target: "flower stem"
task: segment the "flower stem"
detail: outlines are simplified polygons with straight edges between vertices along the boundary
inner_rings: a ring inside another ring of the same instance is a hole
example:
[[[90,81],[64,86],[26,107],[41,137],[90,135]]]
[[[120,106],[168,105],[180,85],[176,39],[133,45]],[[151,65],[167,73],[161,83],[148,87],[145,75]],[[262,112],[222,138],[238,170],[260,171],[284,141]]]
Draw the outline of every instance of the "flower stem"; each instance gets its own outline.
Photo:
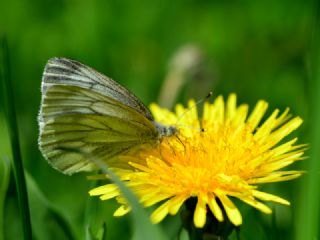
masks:
[[[228,240],[228,237],[232,232],[235,228],[228,219],[225,212],[223,212],[224,216],[226,220],[220,223],[213,215],[209,210],[207,216],[207,220],[205,226],[202,228],[195,228],[193,221],[193,216],[196,204],[196,198],[191,198],[186,201],[184,210],[181,212],[182,222],[184,226],[188,233],[190,240]],[[221,203],[217,200],[218,204]]]
[[[32,240],[32,235],[30,215],[27,193],[26,185],[21,154],[19,140],[16,117],[15,107],[13,94],[13,90],[10,79],[10,74],[9,57],[8,46],[7,41],[5,37],[1,37],[1,76],[3,84],[4,100],[4,106],[6,117],[6,121],[8,126],[13,159],[13,169],[18,197],[18,201],[21,217],[23,232],[23,239],[28,240]]]

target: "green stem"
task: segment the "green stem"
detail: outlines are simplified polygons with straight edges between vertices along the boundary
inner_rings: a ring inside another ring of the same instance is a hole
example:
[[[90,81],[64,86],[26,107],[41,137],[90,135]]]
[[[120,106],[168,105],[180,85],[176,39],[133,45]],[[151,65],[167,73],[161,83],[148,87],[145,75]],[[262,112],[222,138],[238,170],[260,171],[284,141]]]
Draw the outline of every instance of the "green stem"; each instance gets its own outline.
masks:
[[[196,205],[196,198],[190,198],[185,202],[184,208],[181,212],[182,223],[184,227],[188,233],[190,240],[228,240],[230,235],[235,229],[238,230],[235,226],[231,224],[226,215],[225,211],[223,211],[225,221],[221,222],[218,221],[211,212],[208,212],[205,226],[202,228],[197,228],[194,226],[193,217]],[[218,204],[222,204],[219,201]]]
[[[2,73],[4,97],[4,107],[6,115],[6,119],[9,131],[10,141],[12,150],[13,162],[13,169],[15,180],[18,198],[18,200],[21,217],[23,232],[23,236],[25,240],[32,240],[32,235],[31,224],[29,207],[27,194],[26,185],[22,160],[20,149],[19,140],[16,117],[15,107],[13,94],[13,90],[10,79],[9,55],[8,50],[8,46],[7,41],[5,37],[1,37],[1,49]]]
[[[0,160],[0,240],[4,240],[4,211],[6,194],[8,189],[9,182],[10,176],[10,163],[8,158],[7,157],[3,157],[1,162],[1,158]]]

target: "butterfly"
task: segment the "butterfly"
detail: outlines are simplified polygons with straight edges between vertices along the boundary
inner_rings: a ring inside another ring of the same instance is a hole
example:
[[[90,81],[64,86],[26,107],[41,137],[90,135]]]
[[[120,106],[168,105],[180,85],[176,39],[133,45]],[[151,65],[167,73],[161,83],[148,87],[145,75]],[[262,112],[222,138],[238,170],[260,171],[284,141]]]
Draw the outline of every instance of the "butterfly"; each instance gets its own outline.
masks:
[[[157,144],[163,137],[175,135],[178,131],[175,126],[165,126],[155,121],[150,111],[135,95],[112,79],[107,77],[95,70],[79,62],[65,58],[50,58],[47,63],[44,70],[41,87],[42,95],[40,111],[38,116],[39,128],[39,147],[43,155],[54,168],[66,174],[72,174],[78,172],[95,170],[98,166],[88,158],[88,154],[107,163],[111,158],[144,144]],[[82,151],[70,151],[70,149],[79,149]]]

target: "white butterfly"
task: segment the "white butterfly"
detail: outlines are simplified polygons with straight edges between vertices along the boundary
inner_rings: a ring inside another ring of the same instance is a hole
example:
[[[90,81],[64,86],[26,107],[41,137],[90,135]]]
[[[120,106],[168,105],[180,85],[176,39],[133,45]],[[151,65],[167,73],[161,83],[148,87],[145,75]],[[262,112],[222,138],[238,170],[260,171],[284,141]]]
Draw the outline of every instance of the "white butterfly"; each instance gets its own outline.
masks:
[[[108,162],[108,160],[137,146],[147,143],[156,144],[161,138],[176,134],[178,130],[173,126],[165,126],[155,122],[153,116],[144,104],[132,93],[116,82],[91,68],[76,61],[64,58],[51,58],[45,68],[42,80],[42,101],[38,119],[40,128],[39,143],[41,151],[52,166],[66,174],[71,174],[82,171],[91,171],[97,168],[96,164],[86,157],[89,154],[100,160]],[[78,153],[67,149],[82,149]]]

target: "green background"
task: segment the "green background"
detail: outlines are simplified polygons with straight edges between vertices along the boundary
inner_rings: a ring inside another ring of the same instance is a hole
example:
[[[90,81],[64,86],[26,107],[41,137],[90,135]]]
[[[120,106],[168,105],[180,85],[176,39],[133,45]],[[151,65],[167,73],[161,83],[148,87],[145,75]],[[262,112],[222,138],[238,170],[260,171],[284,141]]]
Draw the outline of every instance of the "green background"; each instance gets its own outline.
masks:
[[[67,177],[52,169],[42,157],[37,146],[38,129],[37,120],[41,96],[40,87],[42,72],[47,60],[55,56],[62,56],[78,60],[113,78],[136,94],[145,103],[157,102],[161,87],[167,75],[172,69],[170,62],[172,58],[181,47],[192,44],[202,50],[203,60],[196,74],[188,74],[188,79],[179,93],[173,93],[179,102],[186,103],[189,98],[200,99],[212,89],[214,96],[236,92],[240,103],[246,102],[253,106],[258,99],[266,99],[270,104],[270,109],[290,107],[292,114],[301,116],[304,120],[304,125],[292,135],[299,136],[299,143],[311,143],[310,159],[295,164],[291,169],[304,169],[310,172],[295,181],[265,185],[263,189],[287,199],[291,202],[291,207],[271,205],[275,214],[270,217],[236,202],[244,214],[244,223],[241,229],[242,239],[304,239],[311,226],[318,224],[317,189],[313,188],[319,182],[316,146],[317,127],[317,88],[318,44],[314,39],[320,26],[316,24],[316,1],[291,0],[275,1],[215,1],[205,0],[117,1],[35,0],[31,1],[15,0],[8,1],[0,0],[0,34],[6,34],[9,43],[11,74],[14,91],[21,146],[25,169],[30,175],[28,182],[33,231],[36,239],[67,239],[64,228],[71,228],[76,239],[85,239],[84,222],[90,184],[85,174]],[[1,190],[2,198],[6,196],[3,219],[5,226],[4,239],[22,239],[19,222],[14,183],[12,176],[7,193]],[[107,239],[128,239],[131,235],[131,228],[127,218],[113,218],[112,213],[117,207],[113,201],[99,203],[98,214],[107,220]],[[0,158],[11,155],[7,131],[1,103],[0,122]],[[176,231],[177,219],[169,218],[163,224],[167,233]],[[61,222],[60,216],[69,223]],[[54,209],[55,213],[47,209]]]

